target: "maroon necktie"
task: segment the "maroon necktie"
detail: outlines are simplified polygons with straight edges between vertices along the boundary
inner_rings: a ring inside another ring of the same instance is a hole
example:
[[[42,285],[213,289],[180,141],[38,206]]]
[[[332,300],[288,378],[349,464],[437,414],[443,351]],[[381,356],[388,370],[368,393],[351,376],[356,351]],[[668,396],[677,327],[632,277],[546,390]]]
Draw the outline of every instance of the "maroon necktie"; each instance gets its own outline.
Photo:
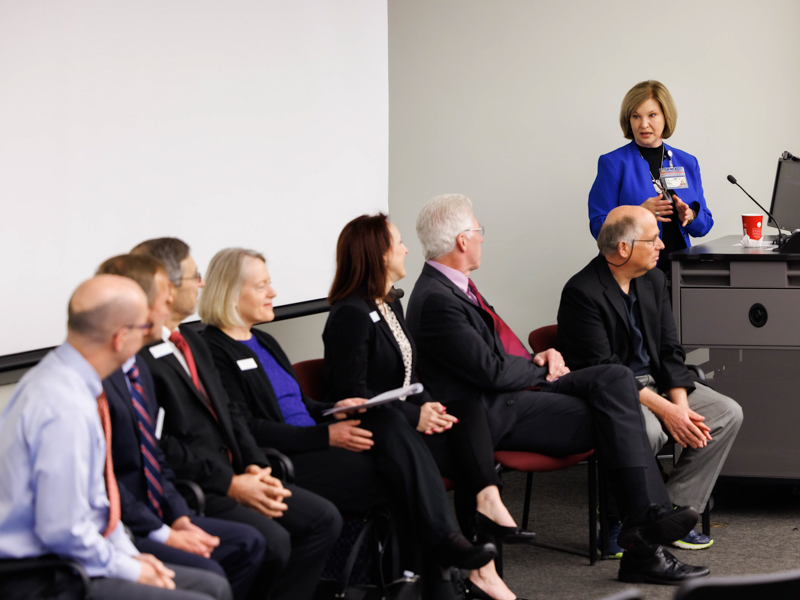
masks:
[[[467,281],[469,289],[475,297],[479,306],[491,316],[494,323],[494,327],[507,354],[517,356],[532,361],[532,356],[527,350],[511,329],[484,301],[471,279]]]

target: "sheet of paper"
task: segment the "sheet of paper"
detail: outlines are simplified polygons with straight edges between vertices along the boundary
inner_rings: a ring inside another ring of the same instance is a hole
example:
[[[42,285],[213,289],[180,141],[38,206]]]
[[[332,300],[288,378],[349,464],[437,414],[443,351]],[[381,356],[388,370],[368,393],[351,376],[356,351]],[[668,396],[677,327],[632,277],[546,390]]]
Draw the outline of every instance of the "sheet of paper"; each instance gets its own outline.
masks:
[[[363,404],[356,407],[344,407],[334,408],[323,411],[323,416],[327,416],[339,412],[355,411],[353,409],[368,409],[372,407],[388,403],[412,395],[420,394],[425,389],[421,383],[414,383],[409,386],[393,389],[378,395]]]

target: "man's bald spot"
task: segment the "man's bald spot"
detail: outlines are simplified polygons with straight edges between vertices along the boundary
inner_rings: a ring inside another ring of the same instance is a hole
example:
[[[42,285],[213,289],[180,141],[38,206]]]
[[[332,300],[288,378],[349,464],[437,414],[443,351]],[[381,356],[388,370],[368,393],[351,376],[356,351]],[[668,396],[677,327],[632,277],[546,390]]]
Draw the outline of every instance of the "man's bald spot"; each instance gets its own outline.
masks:
[[[634,219],[637,224],[641,227],[647,224],[648,220],[655,220],[652,212],[640,206],[632,205],[623,205],[612,209],[608,214],[604,224],[612,225],[621,219],[626,217]]]
[[[146,295],[137,283],[125,277],[104,274],[96,276],[82,283],[73,293],[68,306],[68,329],[71,334],[76,334],[100,342],[105,342],[120,328],[135,324],[142,313],[146,314],[148,304]]]

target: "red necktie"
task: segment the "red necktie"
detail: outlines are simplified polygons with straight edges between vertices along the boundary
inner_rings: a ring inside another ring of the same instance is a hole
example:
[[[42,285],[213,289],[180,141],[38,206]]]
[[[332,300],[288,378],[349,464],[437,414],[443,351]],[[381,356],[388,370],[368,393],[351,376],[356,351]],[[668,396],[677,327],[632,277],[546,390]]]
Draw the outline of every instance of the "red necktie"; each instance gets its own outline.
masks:
[[[468,284],[469,290],[473,293],[477,300],[479,306],[491,316],[494,323],[494,327],[507,354],[522,357],[532,362],[532,356],[527,350],[511,329],[484,301],[473,282],[469,279]]]
[[[191,349],[185,339],[179,331],[174,331],[170,334],[169,339],[181,352],[184,355],[191,378],[195,386],[199,391],[201,388],[196,366]]]
[[[213,417],[219,422],[219,419],[211,404],[210,399],[201,387],[199,378],[196,366],[190,346],[180,332],[176,330],[170,334],[169,339],[184,355],[193,383],[204,400]],[[229,448],[227,451],[231,464],[233,461],[232,452]]]
[[[113,468],[112,453],[111,425],[109,409],[105,391],[97,399],[98,407],[98,411],[104,433],[106,445],[106,452],[104,473],[108,496],[110,504],[109,511],[109,521],[106,529],[103,534],[104,538],[110,535],[120,520],[121,510],[119,491]]]

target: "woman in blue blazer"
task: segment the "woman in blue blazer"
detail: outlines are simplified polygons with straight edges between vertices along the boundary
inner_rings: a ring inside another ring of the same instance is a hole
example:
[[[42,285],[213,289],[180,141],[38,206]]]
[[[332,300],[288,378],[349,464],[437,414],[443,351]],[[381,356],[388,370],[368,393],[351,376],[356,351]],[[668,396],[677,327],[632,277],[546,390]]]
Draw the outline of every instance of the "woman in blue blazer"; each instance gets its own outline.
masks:
[[[588,204],[591,234],[596,238],[609,211],[620,205],[640,205],[653,212],[659,222],[660,234],[665,246],[659,261],[659,267],[669,275],[669,253],[691,246],[690,236],[701,237],[707,234],[713,225],[713,217],[706,204],[698,163],[694,156],[663,143],[675,130],[677,113],[673,99],[664,85],[656,81],[650,80],[639,83],[628,92],[623,100],[620,115],[620,123],[624,136],[632,142],[599,158],[597,176],[590,192]],[[680,167],[684,169],[686,187],[670,186],[668,193],[664,188],[661,168]]]

